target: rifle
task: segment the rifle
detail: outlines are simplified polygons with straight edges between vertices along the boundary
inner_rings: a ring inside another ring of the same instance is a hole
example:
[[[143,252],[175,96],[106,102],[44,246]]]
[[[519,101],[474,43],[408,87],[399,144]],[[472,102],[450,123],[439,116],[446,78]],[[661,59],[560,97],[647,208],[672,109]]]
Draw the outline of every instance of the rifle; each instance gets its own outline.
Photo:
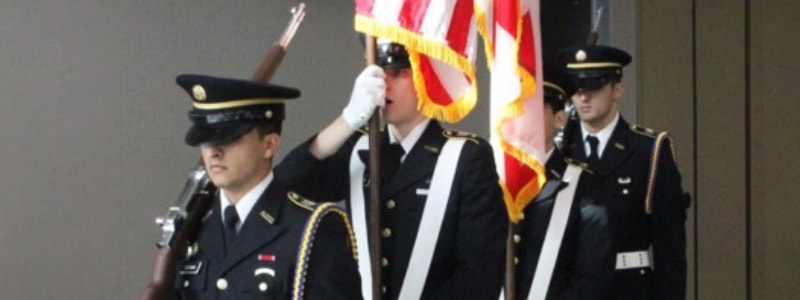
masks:
[[[174,283],[177,265],[179,261],[194,254],[194,250],[190,245],[196,237],[202,218],[208,213],[213,198],[217,191],[217,187],[211,182],[201,160],[189,174],[186,184],[176,203],[170,207],[165,215],[156,218],[156,223],[162,232],[161,240],[156,243],[157,248],[153,274],[151,280],[141,293],[140,300],[165,300],[174,298]],[[286,53],[288,46],[305,14],[305,5],[301,3],[297,6],[292,8],[292,18],[280,38],[267,52],[252,78],[254,81],[267,82],[276,71]],[[187,249],[185,253],[181,251]]]
[[[603,7],[601,7],[597,9],[593,26],[588,36],[586,41],[586,45],[593,46],[591,45],[596,45],[598,37],[598,29],[601,18],[603,11]]]

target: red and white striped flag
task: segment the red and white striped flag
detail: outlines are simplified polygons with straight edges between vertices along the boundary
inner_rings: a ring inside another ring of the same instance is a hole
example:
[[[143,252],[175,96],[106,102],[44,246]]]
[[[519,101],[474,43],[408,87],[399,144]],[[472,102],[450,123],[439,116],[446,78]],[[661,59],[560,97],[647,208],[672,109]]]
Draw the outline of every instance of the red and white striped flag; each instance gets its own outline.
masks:
[[[543,99],[539,13],[539,0],[477,0],[476,5],[478,27],[483,37],[491,73],[491,141],[494,147],[496,161],[510,218],[515,223],[520,220],[522,211],[535,197],[546,180],[544,165],[546,157],[543,112]]]
[[[477,98],[474,67],[477,39],[474,18],[474,0],[356,0],[355,30],[379,38],[387,38],[406,47],[412,67],[418,98],[418,110],[428,117],[452,123],[458,122],[474,108]]]

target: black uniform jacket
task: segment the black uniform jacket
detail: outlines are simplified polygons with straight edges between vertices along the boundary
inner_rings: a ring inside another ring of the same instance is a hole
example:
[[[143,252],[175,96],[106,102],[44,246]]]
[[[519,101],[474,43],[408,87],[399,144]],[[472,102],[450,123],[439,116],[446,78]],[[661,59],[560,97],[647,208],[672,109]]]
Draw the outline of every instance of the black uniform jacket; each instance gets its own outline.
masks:
[[[591,174],[584,171],[580,176],[553,272],[546,299],[608,299],[610,292],[610,284],[613,271],[613,261],[606,209],[603,202],[597,198],[596,181]],[[528,205],[523,212],[525,216],[517,226],[521,240],[517,249],[517,256],[519,260],[516,271],[517,298],[524,299],[528,296],[550,222],[556,197],[569,184],[558,179],[552,179],[545,184],[536,200]],[[560,179],[566,167],[563,157],[556,150],[547,162],[548,174],[553,174]]]
[[[464,135],[467,139],[455,170],[439,170],[456,172],[440,233],[421,298],[426,299],[498,299],[504,274],[505,243],[508,222],[491,148],[486,141],[473,135]],[[443,145],[450,136],[460,134],[444,130],[437,121],[431,121],[392,178],[386,175],[381,187],[382,193],[381,206],[382,236],[383,273],[386,290],[385,299],[397,299],[407,269],[435,166]],[[314,198],[335,201],[349,198],[349,162],[352,150],[357,140],[366,133],[358,132],[334,155],[321,161],[314,158],[308,151],[309,141],[290,152],[278,168],[278,172],[286,178],[294,178],[286,182],[312,182],[316,184],[309,193],[313,194]],[[369,177],[363,180],[368,213],[369,209]],[[382,145],[388,145],[388,134],[385,130],[382,134]],[[382,160],[382,172],[389,168],[386,160]],[[360,248],[362,257],[367,258],[366,253]],[[368,166],[364,177],[370,176]],[[312,192],[324,192],[324,196]]]
[[[621,116],[598,162],[589,166],[601,179],[609,214],[614,252],[646,251],[652,246],[651,268],[616,270],[613,283],[615,299],[685,299],[686,283],[686,237],[685,230],[686,210],[689,204],[688,195],[684,193],[681,187],[681,179],[670,140],[666,139],[661,145],[655,177],[653,195],[651,200],[652,214],[646,214],[645,204],[651,161],[657,134],[651,130],[629,125]],[[586,161],[582,137],[582,133],[574,134],[569,147],[570,157],[580,161]],[[580,131],[580,126],[576,125],[576,131]]]
[[[296,201],[290,200],[288,194],[276,177],[262,195],[242,224],[231,252],[226,254],[219,201],[215,199],[210,212],[204,219],[197,241],[197,253],[179,264],[176,283],[180,299],[291,299],[298,250],[303,239],[303,229],[311,214],[310,207],[301,205]],[[321,221],[315,235],[305,277],[304,299],[360,299],[360,279],[344,219],[336,213],[328,213]]]

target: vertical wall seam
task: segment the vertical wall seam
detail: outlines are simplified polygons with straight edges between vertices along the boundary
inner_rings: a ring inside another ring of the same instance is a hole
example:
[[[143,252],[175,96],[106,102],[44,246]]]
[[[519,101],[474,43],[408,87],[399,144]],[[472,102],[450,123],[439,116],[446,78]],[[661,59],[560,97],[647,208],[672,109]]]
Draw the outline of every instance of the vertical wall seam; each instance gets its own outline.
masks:
[[[693,184],[692,196],[694,197],[692,219],[694,232],[693,237],[694,241],[693,245],[694,249],[693,261],[694,285],[694,299],[699,299],[699,265],[698,257],[699,241],[698,237],[699,233],[698,226],[698,211],[699,201],[697,200],[698,190],[698,128],[697,77],[697,5],[696,0],[692,0],[692,10],[691,14],[692,22],[692,97],[692,114],[693,124],[692,128],[693,158],[692,176]]]
[[[751,90],[751,11],[751,0],[744,0],[745,8],[745,19],[744,23],[745,29],[744,58],[745,64],[744,81],[745,97],[744,101],[745,115],[745,201],[745,209],[746,219],[745,223],[746,245],[745,261],[746,275],[746,300],[752,299],[752,204],[752,158],[751,145],[752,141],[751,114],[752,97]]]

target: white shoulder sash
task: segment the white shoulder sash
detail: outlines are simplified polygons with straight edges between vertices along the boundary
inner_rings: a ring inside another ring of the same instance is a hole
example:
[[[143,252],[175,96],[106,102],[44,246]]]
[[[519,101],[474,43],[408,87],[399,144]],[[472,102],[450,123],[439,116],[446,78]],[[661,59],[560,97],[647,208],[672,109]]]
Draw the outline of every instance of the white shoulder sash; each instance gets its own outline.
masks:
[[[467,139],[461,138],[449,138],[445,144],[439,156],[433,176],[409,263],[400,293],[399,299],[419,299],[426,280],[433,254],[439,234],[449,198],[455,172],[462,148]],[[371,262],[369,258],[368,229],[363,183],[365,166],[358,156],[358,151],[368,149],[368,140],[365,135],[359,139],[354,148],[350,160],[350,202],[353,224],[359,256],[358,262],[362,283],[362,295],[367,299],[372,296],[372,281]],[[437,173],[436,170],[445,170]]]
[[[569,163],[563,177],[563,181],[567,182],[568,186],[557,194],[553,208],[545,238],[534,275],[533,281],[528,294],[527,300],[542,300],[546,297],[560,248],[562,242],[580,175],[582,169]]]

